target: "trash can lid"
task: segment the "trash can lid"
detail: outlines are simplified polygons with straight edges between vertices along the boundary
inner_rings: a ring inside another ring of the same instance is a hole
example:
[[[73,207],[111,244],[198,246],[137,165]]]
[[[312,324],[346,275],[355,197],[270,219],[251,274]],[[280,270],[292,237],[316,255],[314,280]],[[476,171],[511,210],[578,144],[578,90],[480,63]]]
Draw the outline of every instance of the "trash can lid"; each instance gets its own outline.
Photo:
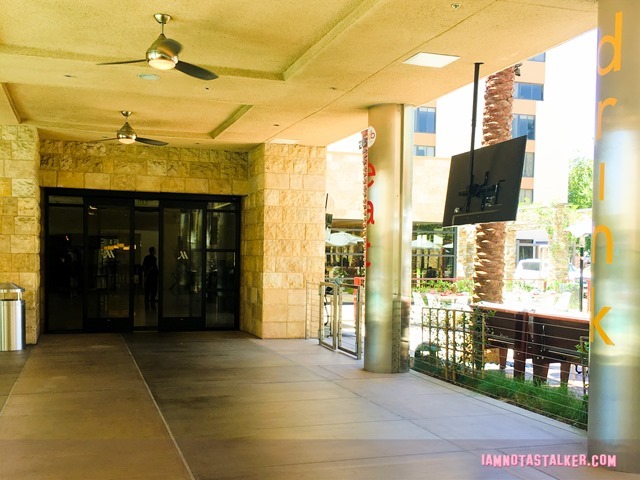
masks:
[[[19,286],[14,283],[10,282],[7,282],[0,284],[0,293],[20,292],[24,292],[25,290],[24,288]]]

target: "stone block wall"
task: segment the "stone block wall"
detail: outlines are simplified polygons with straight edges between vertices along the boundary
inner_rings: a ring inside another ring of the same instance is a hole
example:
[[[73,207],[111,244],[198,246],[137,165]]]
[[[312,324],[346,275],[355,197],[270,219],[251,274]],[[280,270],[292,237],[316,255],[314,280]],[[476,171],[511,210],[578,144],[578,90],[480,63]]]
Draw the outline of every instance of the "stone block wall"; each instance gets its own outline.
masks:
[[[12,282],[26,289],[23,295],[26,308],[26,343],[35,343],[40,333],[40,196],[38,185],[39,146],[38,132],[34,127],[18,125],[0,126],[0,283]]]
[[[45,140],[41,144],[40,183],[41,187],[55,187],[108,190],[164,192],[233,195],[245,195],[248,190],[247,167],[247,153],[216,150],[148,146],[135,144],[125,145],[117,143],[88,143]]]
[[[41,142],[39,161],[32,162],[36,169],[36,177],[42,187],[53,187],[104,190],[164,192],[199,194],[244,195],[248,190],[247,154],[242,152],[231,152],[216,150],[158,147],[134,144],[124,145],[117,143],[88,143],[45,140]]]
[[[322,281],[324,276],[324,244],[326,151],[324,147],[309,147],[294,145],[265,144],[249,153],[249,193],[244,201],[243,210],[241,255],[243,259],[241,282],[241,329],[263,338],[301,338],[305,336],[306,324],[305,306],[307,282],[317,283]]]
[[[11,281],[24,287],[27,306],[27,342],[35,344],[40,332],[40,280],[41,212],[39,187],[52,187],[84,189],[242,195],[244,199],[242,224],[241,329],[265,338],[301,338],[306,334],[306,284],[322,282],[324,274],[324,219],[326,156],[325,148],[269,144],[262,145],[250,153],[178,148],[159,148],[147,146],[39,140],[37,129],[24,126],[0,126],[0,282]]]

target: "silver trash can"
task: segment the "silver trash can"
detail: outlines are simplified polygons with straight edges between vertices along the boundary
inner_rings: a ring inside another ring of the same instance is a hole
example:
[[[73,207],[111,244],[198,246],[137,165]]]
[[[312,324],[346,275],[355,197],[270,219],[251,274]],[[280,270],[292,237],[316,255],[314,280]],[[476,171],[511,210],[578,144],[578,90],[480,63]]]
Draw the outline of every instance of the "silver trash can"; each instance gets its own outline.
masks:
[[[0,316],[0,351],[11,351],[22,350],[26,344],[25,319],[25,303],[22,299],[23,288],[13,283],[8,282],[0,284]],[[8,296],[15,298],[6,298]]]

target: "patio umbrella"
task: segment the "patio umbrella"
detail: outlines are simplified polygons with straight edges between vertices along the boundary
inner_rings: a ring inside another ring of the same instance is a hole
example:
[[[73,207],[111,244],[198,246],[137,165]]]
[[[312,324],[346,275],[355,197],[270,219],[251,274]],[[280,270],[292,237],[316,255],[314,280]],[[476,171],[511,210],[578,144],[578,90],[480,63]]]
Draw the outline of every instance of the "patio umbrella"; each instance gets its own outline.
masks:
[[[429,240],[424,237],[421,236],[417,238],[418,239],[412,241],[412,248],[423,249],[427,249],[438,248],[438,246],[433,242]]]
[[[326,244],[328,245],[337,247],[350,245],[354,244],[361,243],[365,240],[363,238],[355,235],[350,234],[347,232],[336,232],[330,234],[326,240]]]

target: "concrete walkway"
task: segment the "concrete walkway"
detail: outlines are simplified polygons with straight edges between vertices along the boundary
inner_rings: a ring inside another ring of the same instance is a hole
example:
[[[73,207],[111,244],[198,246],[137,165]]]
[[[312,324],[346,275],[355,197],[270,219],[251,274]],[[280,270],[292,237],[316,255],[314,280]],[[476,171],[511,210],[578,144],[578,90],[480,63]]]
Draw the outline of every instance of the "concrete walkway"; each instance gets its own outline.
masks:
[[[120,480],[243,479],[474,479],[628,479],[640,477],[597,468],[563,466],[498,468],[481,464],[486,455],[516,454],[549,456],[586,454],[586,437],[583,431],[413,372],[404,374],[375,374],[364,371],[360,362],[318,346],[316,341],[294,340],[260,340],[239,332],[217,333],[199,332],[170,334],[140,333],[125,335],[42,335],[38,344],[22,352],[1,352],[0,362],[0,479]]]

